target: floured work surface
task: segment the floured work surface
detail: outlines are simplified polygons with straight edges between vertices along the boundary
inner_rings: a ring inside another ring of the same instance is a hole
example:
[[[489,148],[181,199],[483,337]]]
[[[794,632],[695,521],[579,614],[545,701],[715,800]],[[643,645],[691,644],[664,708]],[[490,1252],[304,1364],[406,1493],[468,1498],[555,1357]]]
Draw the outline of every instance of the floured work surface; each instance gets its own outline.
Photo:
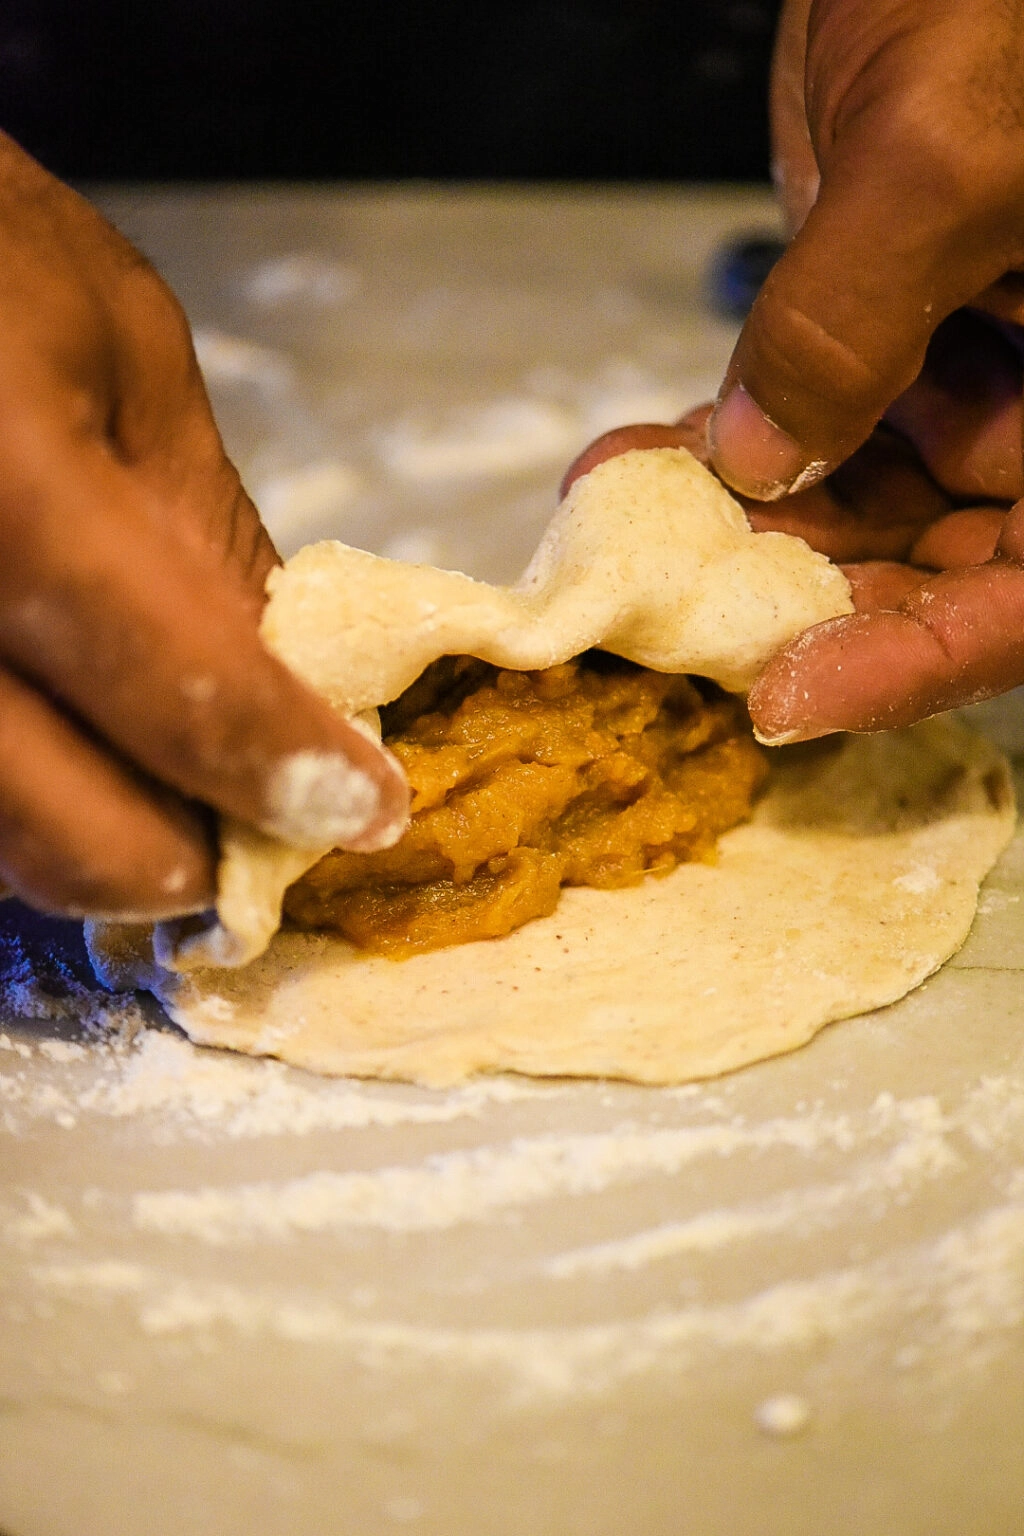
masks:
[[[988,877],[969,940],[941,971],[896,1006],[824,1029],[805,1049],[683,1090],[494,1076],[449,1091],[317,1077],[276,1062],[193,1047],[149,1003],[86,992],[84,955],[40,997],[26,950],[8,953],[0,1063],[0,1400],[0,1528],[9,1536],[320,1536],[338,1529],[373,1536],[666,1536],[879,1536],[1009,1536],[1024,1509],[1024,921],[1024,844],[1017,838]],[[324,452],[354,464],[371,488],[330,526],[274,527],[286,542],[332,531],[353,544],[405,535],[420,557],[508,581],[536,542],[569,441],[508,493],[508,477],[374,489],[369,429],[422,401],[469,415],[482,399],[555,388],[532,371],[559,361],[578,443],[621,420],[667,417],[717,388],[733,332],[701,310],[700,272],[717,239],[770,218],[768,193],[294,190],[118,196],[114,212],[184,292],[194,317],[292,358],[307,401],[335,410]],[[330,257],[365,279],[336,322],[283,303],[263,316],[236,295],[254,270],[291,281]],[[272,397],[248,438],[252,385],[218,384],[218,409],[261,506],[260,462],[294,422],[295,401]],[[1021,699],[986,716],[1011,755],[1024,749]],[[131,1045],[103,1032],[120,1019],[139,1029]],[[597,420],[587,402],[599,395],[614,410]]]
[[[1019,1430],[1024,1408],[1024,1029],[1022,1025],[1024,846],[1018,838],[988,881],[973,936],[947,968],[897,1006],[826,1029],[807,1049],[690,1089],[494,1078],[445,1091],[317,1078],[278,1063],[194,1047],[127,1000],[77,993],[41,995],[24,968],[6,996],[24,1015],[0,1032],[0,1087],[5,1177],[0,1202],[0,1390],[4,1401],[0,1526],[12,1536],[177,1536],[199,1507],[207,1529],[246,1536],[319,1536],[339,1521],[376,1536],[407,1528],[429,1533],[662,1536],[685,1518],[700,1536],[819,1536],[822,1507],[840,1536],[985,1536],[1012,1529],[1024,1492]]]

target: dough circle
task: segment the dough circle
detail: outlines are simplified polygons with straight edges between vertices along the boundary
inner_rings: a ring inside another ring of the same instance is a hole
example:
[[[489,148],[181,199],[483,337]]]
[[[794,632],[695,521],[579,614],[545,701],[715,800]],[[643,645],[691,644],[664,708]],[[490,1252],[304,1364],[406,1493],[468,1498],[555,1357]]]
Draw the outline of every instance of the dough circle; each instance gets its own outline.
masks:
[[[724,1072],[801,1046],[825,1024],[894,1001],[922,981],[960,946],[972,922],[980,882],[1012,835],[1015,809],[1007,765],[994,746],[953,720],[937,720],[897,733],[781,752],[753,821],[723,836],[716,865],[691,864],[627,890],[566,889],[556,912],[507,936],[396,961],[365,956],[339,939],[279,932],[265,954],[244,968],[175,973],[142,963],[133,941],[124,957],[128,977],[149,986],[195,1042],[268,1055],[323,1073],[409,1080],[442,1087],[480,1072],[619,1077],[652,1084],[679,1083]],[[104,955],[108,975],[118,975],[116,942]]]

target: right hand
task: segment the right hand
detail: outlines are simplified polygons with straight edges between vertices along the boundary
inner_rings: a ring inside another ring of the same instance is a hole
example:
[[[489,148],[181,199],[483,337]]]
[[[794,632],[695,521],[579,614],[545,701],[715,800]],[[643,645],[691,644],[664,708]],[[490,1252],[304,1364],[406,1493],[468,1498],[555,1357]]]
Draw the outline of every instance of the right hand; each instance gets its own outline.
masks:
[[[943,321],[966,305],[1012,323],[1024,321],[1024,21],[1018,4],[994,0],[785,0],[771,73],[773,165],[793,240],[770,274],[743,327],[709,427],[712,466],[727,484],[747,496],[771,501],[824,478],[849,457],[922,372],[930,342]],[[1001,489],[1008,501],[1021,495],[1018,434],[1016,473]],[[983,433],[977,413],[952,450],[960,457],[969,432]]]
[[[757,525],[798,531],[834,557],[859,561],[850,571],[860,614],[820,626],[779,653],[750,693],[751,712],[764,734],[779,739],[891,727],[1024,683],[1024,510],[1021,447],[1024,328],[1024,26],[1019,5],[999,0],[785,0],[775,52],[771,103],[775,171],[793,239],[762,289],[743,329],[709,427],[712,466],[736,491],[776,505],[753,517]],[[894,446],[906,462],[897,484],[877,472]],[[866,489],[873,511],[865,520],[857,503]],[[903,442],[882,430],[869,437],[882,418]]]
[[[806,739],[836,730],[869,731],[909,724],[927,715],[1005,691],[1024,681],[1024,499],[1012,507],[995,499],[998,478],[985,501],[978,456],[972,458],[969,440],[960,456],[954,424],[934,439],[953,483],[971,484],[970,505],[940,486],[908,440],[883,425],[826,481],[769,504],[739,496],[753,530],[795,534],[841,565],[851,584],[855,614],[822,623],[801,635],[774,656],[751,689],[748,701],[753,721],[766,741]],[[606,459],[636,448],[682,447],[708,463],[707,425],[711,404],[693,410],[674,425],[648,423],[617,428],[591,443],[567,470],[561,491]],[[970,377],[972,360],[984,379],[995,376],[989,343],[955,327],[950,337],[960,370]],[[945,396],[930,410],[924,408],[937,385],[929,368],[915,387],[920,418],[938,421],[951,400]],[[991,459],[997,470],[1012,461],[995,453]]]
[[[794,532],[845,565],[859,612],[816,627],[779,652],[750,692],[751,714],[764,736],[780,740],[895,726],[1024,684],[1024,480],[1021,451],[1024,338],[1024,25],[1019,4],[988,0],[785,0],[775,53],[772,87],[773,160],[793,239],[764,285],[743,328],[709,425],[710,465],[744,500],[753,526]]]
[[[155,272],[91,207],[0,134],[0,878],[31,905],[66,914],[154,919],[207,907],[214,897],[216,853],[214,810],[309,846],[332,841],[365,850],[394,842],[404,823],[408,798],[403,774],[388,754],[336,715],[263,647],[258,632],[265,578],[278,557],[217,434],[181,307]]]

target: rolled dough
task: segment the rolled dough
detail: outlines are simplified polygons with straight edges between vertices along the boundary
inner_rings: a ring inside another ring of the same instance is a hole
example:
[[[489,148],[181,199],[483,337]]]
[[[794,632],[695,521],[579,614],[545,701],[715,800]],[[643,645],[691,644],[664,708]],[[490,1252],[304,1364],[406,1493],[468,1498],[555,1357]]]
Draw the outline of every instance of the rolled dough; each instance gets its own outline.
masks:
[[[690,864],[626,890],[567,889],[555,913],[502,938],[393,961],[365,956],[339,939],[280,932],[264,955],[246,967],[174,974],[143,958],[131,933],[120,954],[111,934],[103,961],[108,979],[139,982],[153,990],[195,1042],[278,1057],[311,1070],[448,1085],[477,1072],[509,1070],[536,1075],[596,1075],[670,1084],[715,1074],[799,1047],[828,1022],[894,1001],[922,981],[960,946],[972,922],[980,881],[1013,833],[1013,797],[1006,763],[992,745],[953,720],[935,720],[906,731],[781,752],[754,820],[721,838],[717,865]]]
[[[98,974],[112,987],[147,986],[196,1042],[270,1055],[322,1072],[451,1084],[479,1071],[614,1076],[661,1084],[706,1076],[797,1047],[826,1023],[902,997],[959,947],[971,925],[981,880],[1011,836],[1015,809],[1007,764],[994,747],[952,720],[937,720],[908,731],[777,752],[770,786],[752,821],[722,838],[716,865],[691,864],[627,890],[566,889],[555,914],[504,937],[395,961],[363,955],[339,939],[277,930],[283,891],[321,852],[289,849],[244,827],[224,827],[218,912],[202,925],[94,925],[88,936]],[[774,650],[807,626],[851,609],[846,579],[798,539],[750,532],[740,507],[684,450],[636,451],[604,463],[574,486],[518,586],[495,589],[456,573],[386,561],[336,544],[311,546],[272,576],[263,633],[269,646],[348,715],[394,699],[439,654],[466,652],[507,667],[544,668],[597,645],[659,670],[697,672],[740,692]]]

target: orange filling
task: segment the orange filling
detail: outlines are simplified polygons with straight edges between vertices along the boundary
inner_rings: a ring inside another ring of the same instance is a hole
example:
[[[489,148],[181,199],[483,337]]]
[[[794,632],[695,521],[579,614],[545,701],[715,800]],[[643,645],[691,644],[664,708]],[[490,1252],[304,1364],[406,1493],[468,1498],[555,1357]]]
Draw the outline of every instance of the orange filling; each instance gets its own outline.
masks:
[[[563,884],[612,888],[637,884],[647,873],[664,874],[683,861],[711,858],[718,835],[746,818],[768,770],[741,703],[689,678],[652,672],[604,653],[593,651],[574,661],[537,672],[505,671],[468,657],[442,658],[381,715],[385,741],[404,766],[413,791],[411,824],[397,846],[371,855],[332,851],[287,891],[285,915],[298,928],[333,930],[365,950],[397,957],[476,939],[497,937],[554,910]]]

